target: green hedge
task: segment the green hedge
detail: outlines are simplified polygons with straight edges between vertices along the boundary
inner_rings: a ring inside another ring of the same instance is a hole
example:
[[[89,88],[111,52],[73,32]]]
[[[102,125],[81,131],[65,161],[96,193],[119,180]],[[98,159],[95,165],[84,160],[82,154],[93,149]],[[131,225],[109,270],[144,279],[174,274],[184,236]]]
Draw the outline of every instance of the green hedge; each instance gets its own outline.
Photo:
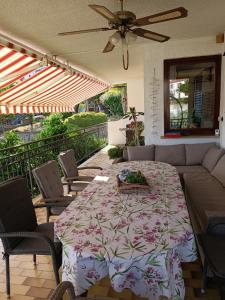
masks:
[[[106,122],[107,121],[107,117],[106,114],[102,113],[90,112],[82,112],[73,115],[65,120],[64,123],[67,127],[69,131],[75,130],[81,128],[92,126],[102,123]]]

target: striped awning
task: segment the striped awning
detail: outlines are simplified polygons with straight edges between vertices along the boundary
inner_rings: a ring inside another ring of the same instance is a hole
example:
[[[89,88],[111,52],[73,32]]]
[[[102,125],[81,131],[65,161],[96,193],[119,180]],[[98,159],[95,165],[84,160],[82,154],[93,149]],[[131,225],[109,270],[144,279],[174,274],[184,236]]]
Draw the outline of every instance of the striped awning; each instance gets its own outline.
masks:
[[[44,63],[34,54],[27,53],[25,49],[18,51],[15,50],[13,44],[8,44],[7,47],[0,44],[0,113],[30,113],[59,112],[74,111],[74,106],[79,103],[87,99],[100,93],[110,86],[107,83],[76,70],[69,70],[55,63]]]

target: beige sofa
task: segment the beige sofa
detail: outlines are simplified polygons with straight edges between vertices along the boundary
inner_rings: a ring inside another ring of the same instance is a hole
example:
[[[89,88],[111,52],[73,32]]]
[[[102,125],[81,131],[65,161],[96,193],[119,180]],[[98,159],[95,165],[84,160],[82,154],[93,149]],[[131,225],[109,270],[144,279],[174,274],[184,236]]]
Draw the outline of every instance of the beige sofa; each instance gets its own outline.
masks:
[[[165,162],[175,166],[180,176],[181,182],[184,188],[188,207],[193,227],[196,234],[206,232],[210,222],[215,222],[215,220],[221,223],[221,227],[217,229],[225,232],[225,204],[225,151],[217,146],[213,143],[207,143],[203,144],[192,144],[166,145],[155,145],[131,147],[127,147],[127,149],[124,153],[123,157],[115,160],[114,163],[117,163],[128,160],[149,160]]]

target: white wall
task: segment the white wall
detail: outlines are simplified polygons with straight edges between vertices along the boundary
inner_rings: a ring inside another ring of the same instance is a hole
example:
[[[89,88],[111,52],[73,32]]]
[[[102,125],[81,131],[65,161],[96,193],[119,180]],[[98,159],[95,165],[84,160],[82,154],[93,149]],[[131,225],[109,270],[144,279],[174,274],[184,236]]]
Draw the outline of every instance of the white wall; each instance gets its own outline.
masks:
[[[146,44],[145,48],[144,65],[144,100],[145,122],[145,143],[149,144],[153,143],[158,144],[190,143],[201,142],[220,141],[222,145],[225,145],[225,120],[221,126],[221,135],[220,139],[214,137],[204,138],[195,137],[191,138],[167,139],[163,139],[160,137],[164,135],[164,105],[163,82],[164,78],[163,67],[163,63],[164,59],[168,59],[185,57],[209,55],[218,54],[222,54],[224,50],[224,44],[216,44],[215,38],[209,38],[200,38],[172,41],[170,41],[164,44]],[[158,106],[153,111],[152,106],[152,81],[155,69],[155,77],[159,80],[159,86],[157,90],[156,97]],[[222,81],[221,106],[221,114],[224,114],[225,104],[224,105],[225,100],[224,93],[225,90],[224,81],[225,76],[223,71]],[[156,128],[153,130],[152,128],[153,112],[155,117]],[[222,68],[224,70],[224,64]]]
[[[131,64],[131,68],[129,68],[127,72],[123,71],[124,76],[119,81],[115,81],[115,83],[127,83],[127,106],[129,112],[129,107],[135,107],[137,111],[144,112],[144,70],[143,66],[144,60],[143,52],[139,52],[138,51],[138,55],[142,57],[139,68],[132,69],[132,61]],[[126,140],[125,135],[126,135],[125,131],[120,131],[121,128],[125,128],[127,123],[131,122],[127,119],[120,119],[122,120],[108,122],[108,142],[112,145],[125,144]],[[141,51],[142,46],[140,50]]]

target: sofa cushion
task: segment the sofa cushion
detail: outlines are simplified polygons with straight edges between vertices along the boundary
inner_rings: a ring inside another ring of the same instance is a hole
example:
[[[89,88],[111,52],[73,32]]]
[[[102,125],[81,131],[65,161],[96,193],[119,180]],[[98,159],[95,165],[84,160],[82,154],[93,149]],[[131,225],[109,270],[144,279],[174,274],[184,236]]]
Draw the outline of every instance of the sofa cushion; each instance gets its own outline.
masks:
[[[211,147],[215,146],[215,143],[205,143],[201,144],[185,144],[186,158],[186,165],[201,165],[204,157],[206,153]]]
[[[216,211],[221,211],[225,212],[225,190],[223,186],[217,179],[207,172],[203,172],[200,176],[199,173],[187,173],[183,176],[185,184],[185,191],[188,196],[188,201],[195,216],[195,218],[198,222],[202,231],[205,231],[208,225],[208,220],[207,215],[209,211],[215,212]]]
[[[224,187],[225,187],[225,156],[224,154],[220,160],[219,160],[217,164],[213,170],[211,174],[215,177],[221,182]]]
[[[224,150],[218,147],[213,147],[209,149],[205,155],[203,160],[202,164],[210,173],[213,170],[216,165],[218,161],[222,156],[224,154]]]
[[[176,166],[176,168],[179,174],[182,175],[186,173],[207,173],[208,171],[202,166]]]
[[[155,148],[155,160],[171,164],[172,165],[177,166],[181,165],[182,166],[186,164],[185,159],[185,149],[183,144],[178,144],[180,145],[156,145]]]
[[[147,160],[154,161],[155,151],[154,150],[154,145],[149,145],[147,146],[133,146],[127,147],[128,159],[129,161],[136,160],[138,161],[143,160]]]

